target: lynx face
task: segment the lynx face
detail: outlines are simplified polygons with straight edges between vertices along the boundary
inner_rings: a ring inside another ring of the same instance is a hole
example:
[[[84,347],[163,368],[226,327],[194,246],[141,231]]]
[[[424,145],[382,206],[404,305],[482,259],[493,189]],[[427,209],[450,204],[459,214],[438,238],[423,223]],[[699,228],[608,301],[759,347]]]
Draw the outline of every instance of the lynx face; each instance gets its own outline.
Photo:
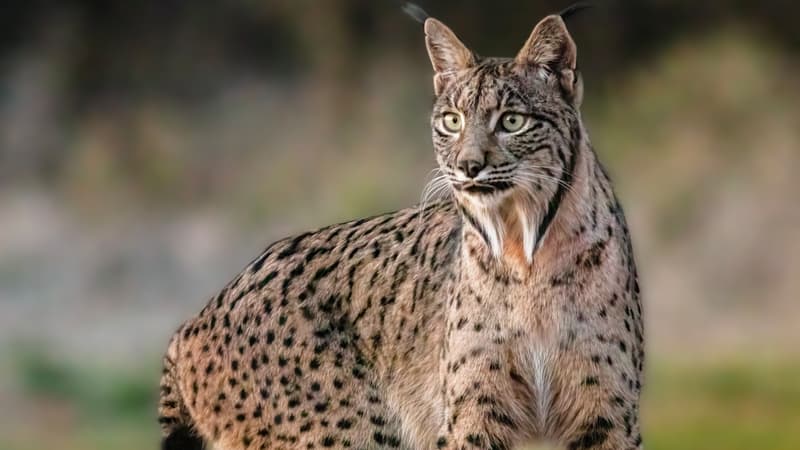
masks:
[[[564,102],[558,91],[548,80],[520,69],[510,60],[488,60],[460,74],[458,81],[437,98],[432,118],[435,149],[440,168],[449,176],[454,190],[464,195],[471,195],[484,202],[503,196],[515,189],[527,192],[536,186],[536,181],[546,181],[563,174],[565,162],[547,150],[553,147],[568,152],[567,143],[549,118],[564,110],[571,110],[571,106]]]
[[[435,152],[441,171],[448,180],[462,209],[497,257],[502,253],[510,235],[517,234],[525,256],[529,259],[541,237],[539,228],[547,215],[547,205],[560,198],[563,187],[569,184],[574,162],[574,151],[581,129],[579,109],[582,88],[575,66],[575,45],[559,17],[540,23],[516,58],[480,58],[465,47],[449,29],[439,22],[431,21],[426,25],[427,43],[435,71],[434,83],[437,96],[431,120]]]

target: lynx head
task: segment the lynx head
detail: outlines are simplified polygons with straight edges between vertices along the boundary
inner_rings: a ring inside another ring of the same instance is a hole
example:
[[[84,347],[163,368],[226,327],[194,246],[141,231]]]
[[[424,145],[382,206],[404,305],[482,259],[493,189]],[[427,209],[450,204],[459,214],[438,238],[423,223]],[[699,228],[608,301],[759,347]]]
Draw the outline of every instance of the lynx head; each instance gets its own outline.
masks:
[[[579,110],[582,94],[582,84],[576,68],[576,47],[560,15],[545,17],[536,27],[515,58],[483,58],[468,49],[447,26],[432,17],[425,22],[426,45],[434,70],[434,88],[436,97],[431,120],[436,157],[441,171],[448,181],[467,224],[482,238],[496,257],[513,250],[529,264],[569,183],[582,134]]]

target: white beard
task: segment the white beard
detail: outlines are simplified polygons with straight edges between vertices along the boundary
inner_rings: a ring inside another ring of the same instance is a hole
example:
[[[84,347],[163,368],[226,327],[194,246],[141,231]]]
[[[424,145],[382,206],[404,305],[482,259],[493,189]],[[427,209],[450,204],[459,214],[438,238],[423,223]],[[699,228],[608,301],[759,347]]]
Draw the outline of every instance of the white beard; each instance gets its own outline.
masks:
[[[494,257],[499,259],[504,256],[504,248],[506,239],[520,239],[527,264],[531,264],[539,242],[540,238],[537,234],[542,209],[546,203],[542,202],[526,193],[515,192],[510,194],[506,193],[478,196],[460,194],[456,195],[464,208],[472,215],[486,240],[486,243]]]

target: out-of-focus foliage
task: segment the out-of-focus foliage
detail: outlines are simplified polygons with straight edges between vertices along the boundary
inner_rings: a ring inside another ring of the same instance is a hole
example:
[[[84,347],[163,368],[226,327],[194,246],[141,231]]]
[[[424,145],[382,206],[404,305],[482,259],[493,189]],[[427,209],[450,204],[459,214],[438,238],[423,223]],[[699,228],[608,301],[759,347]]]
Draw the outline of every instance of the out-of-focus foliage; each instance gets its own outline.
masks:
[[[0,5],[0,405],[0,449],[154,448],[158,433],[153,404],[160,356],[170,333],[273,239],[307,228],[411,205],[418,200],[428,173],[433,167],[428,119],[432,90],[421,26],[402,14],[396,0],[234,0],[225,2],[9,0]],[[596,1],[597,7],[570,20],[586,85],[584,116],[597,150],[613,175],[632,229],[643,282],[648,334],[649,365],[644,406],[647,449],[800,449],[798,375],[800,231],[800,108],[800,31],[795,24],[800,5],[786,1]],[[418,1],[483,55],[514,55],[538,19],[569,1]]]

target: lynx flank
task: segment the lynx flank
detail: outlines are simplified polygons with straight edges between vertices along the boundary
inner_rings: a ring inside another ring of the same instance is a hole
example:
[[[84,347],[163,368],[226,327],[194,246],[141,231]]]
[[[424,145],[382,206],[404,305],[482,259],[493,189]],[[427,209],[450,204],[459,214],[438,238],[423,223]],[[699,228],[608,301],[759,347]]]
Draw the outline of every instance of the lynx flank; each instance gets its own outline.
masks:
[[[638,417],[643,363],[643,327],[636,270],[626,223],[608,177],[592,149],[579,113],[583,87],[576,66],[576,48],[561,17],[554,15],[541,20],[515,59],[483,58],[468,50],[446,26],[433,18],[425,22],[426,45],[433,64],[436,99],[431,121],[436,158],[452,199],[305,233],[274,243],[177,332],[169,344],[161,385],[160,418],[164,434],[163,449],[309,449],[332,448],[375,449],[511,449],[536,441],[571,449],[641,449]]]

